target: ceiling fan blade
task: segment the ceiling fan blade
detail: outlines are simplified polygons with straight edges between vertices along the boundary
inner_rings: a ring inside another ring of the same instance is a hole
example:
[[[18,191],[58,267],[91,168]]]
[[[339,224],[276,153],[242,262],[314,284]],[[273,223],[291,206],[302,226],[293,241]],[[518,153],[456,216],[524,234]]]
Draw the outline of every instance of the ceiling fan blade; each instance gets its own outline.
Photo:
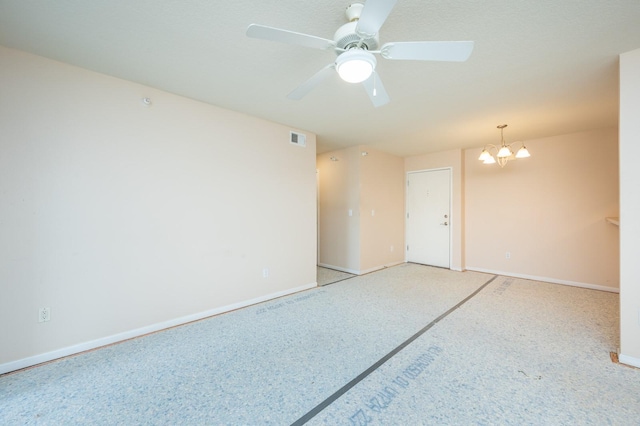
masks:
[[[320,49],[327,49],[335,47],[335,42],[331,40],[296,32],[255,24],[251,24],[247,29],[246,34],[248,37],[302,46]]]
[[[474,41],[424,41],[422,42],[395,42],[387,43],[380,48],[380,53],[383,58],[395,60],[418,60],[441,61],[457,61],[462,62],[468,59],[473,49],[474,45]]]
[[[372,102],[375,107],[379,107],[384,105],[388,103],[390,99],[378,74],[379,73],[374,72],[369,79],[365,80],[363,84]]]
[[[332,75],[335,69],[335,64],[331,63],[312,76],[312,77],[303,83],[286,96],[293,100],[300,100],[308,93],[327,78]]]
[[[363,38],[369,38],[373,37],[377,34],[393,8],[395,5],[397,0],[367,0],[356,27],[356,33]]]

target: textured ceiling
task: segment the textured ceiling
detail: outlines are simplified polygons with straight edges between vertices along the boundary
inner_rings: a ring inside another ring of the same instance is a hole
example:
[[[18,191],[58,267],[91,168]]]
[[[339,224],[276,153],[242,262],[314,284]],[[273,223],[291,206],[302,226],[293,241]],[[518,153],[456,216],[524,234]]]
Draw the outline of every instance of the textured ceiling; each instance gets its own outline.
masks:
[[[0,0],[0,44],[227,108],[313,132],[318,134],[318,153],[362,143],[401,156],[458,148],[479,147],[499,140],[498,124],[509,123],[504,135],[508,142],[618,125],[618,54],[640,47],[640,0],[519,0],[449,1],[399,0],[380,32],[380,41],[473,40],[476,44],[469,61],[461,63],[394,61],[378,58],[377,68],[392,102],[375,109],[361,85],[349,85],[334,75],[300,101],[289,100],[285,95],[335,59],[335,53],[247,38],[245,32],[248,24],[257,23],[332,39],[336,29],[346,21],[343,13],[350,0],[299,1],[144,0]]]

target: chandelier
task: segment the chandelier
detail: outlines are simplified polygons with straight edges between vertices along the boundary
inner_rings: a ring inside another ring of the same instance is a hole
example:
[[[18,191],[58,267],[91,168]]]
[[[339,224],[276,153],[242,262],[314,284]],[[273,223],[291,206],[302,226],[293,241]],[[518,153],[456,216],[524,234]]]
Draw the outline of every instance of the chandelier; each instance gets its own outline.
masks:
[[[497,126],[501,133],[501,143],[499,147],[492,144],[485,145],[478,159],[485,164],[493,164],[497,162],[501,167],[504,167],[508,161],[519,158],[526,158],[531,156],[523,142],[515,142],[510,144],[506,144],[503,134],[503,131],[507,124],[503,124]],[[519,143],[521,146],[515,155],[512,149],[512,145]],[[493,150],[496,152],[496,156],[493,155],[489,150]]]

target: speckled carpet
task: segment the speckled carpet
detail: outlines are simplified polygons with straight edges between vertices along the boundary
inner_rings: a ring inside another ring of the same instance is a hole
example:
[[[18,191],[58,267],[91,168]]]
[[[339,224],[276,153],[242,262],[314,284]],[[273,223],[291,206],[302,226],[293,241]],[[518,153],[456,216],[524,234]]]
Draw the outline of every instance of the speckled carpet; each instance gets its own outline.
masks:
[[[618,347],[618,294],[470,272],[456,272],[409,263],[318,288],[1,377],[0,382],[0,425],[144,424],[235,425],[339,424],[354,425],[507,424],[640,424],[640,371],[610,362],[609,353]]]

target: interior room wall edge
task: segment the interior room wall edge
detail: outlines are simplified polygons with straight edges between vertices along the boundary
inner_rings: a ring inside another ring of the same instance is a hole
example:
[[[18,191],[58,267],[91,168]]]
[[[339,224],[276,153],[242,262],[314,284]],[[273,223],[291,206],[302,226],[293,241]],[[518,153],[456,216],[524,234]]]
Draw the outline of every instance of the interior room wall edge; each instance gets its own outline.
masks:
[[[640,367],[640,264],[637,259],[640,248],[640,198],[638,194],[638,182],[640,182],[640,170],[637,164],[637,160],[640,153],[640,123],[638,119],[638,111],[640,107],[640,48],[620,55],[620,102],[619,121],[620,201],[620,348],[619,360],[623,363]]]

